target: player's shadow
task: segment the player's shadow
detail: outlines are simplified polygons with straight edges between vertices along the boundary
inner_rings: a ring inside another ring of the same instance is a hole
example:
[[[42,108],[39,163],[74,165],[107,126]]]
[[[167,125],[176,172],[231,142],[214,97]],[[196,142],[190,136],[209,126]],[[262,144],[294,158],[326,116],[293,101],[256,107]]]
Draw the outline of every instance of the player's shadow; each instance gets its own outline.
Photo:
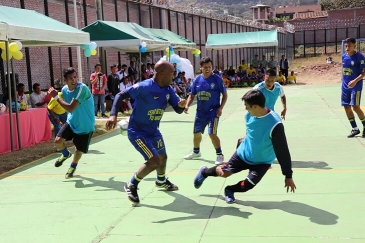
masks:
[[[164,223],[178,221],[197,219],[208,219],[217,218],[228,215],[247,219],[252,213],[248,212],[244,212],[235,207],[224,207],[203,205],[197,203],[193,200],[189,198],[174,192],[169,192],[169,194],[175,198],[173,202],[167,205],[163,206],[158,206],[145,204],[141,204],[141,206],[160,210],[174,212],[180,212],[186,214],[191,214],[188,216],[183,216],[174,218],[170,218],[165,220],[155,221],[152,223]]]
[[[88,154],[104,154],[106,153],[96,150],[88,150]]]
[[[114,177],[109,178],[108,182],[103,180],[98,180],[91,178],[86,177],[77,175],[73,178],[78,179],[82,179],[80,180],[69,180],[65,182],[75,182],[75,188],[84,188],[97,187],[101,188],[94,191],[109,191],[113,190],[117,191],[124,192],[124,188],[125,182],[117,181],[114,180]],[[85,184],[84,181],[86,181],[91,182],[86,184]]]
[[[189,121],[175,120],[171,120],[169,121],[161,121],[161,123],[194,123],[194,121]]]
[[[284,201],[244,201],[236,199],[235,203],[241,205],[249,207],[253,207],[257,209],[264,210],[281,210],[288,213],[297,215],[309,218],[311,222],[322,225],[332,225],[337,224],[338,216],[325,210],[314,207],[303,203],[286,200]],[[216,198],[216,195],[204,195],[206,194],[200,196],[211,197]],[[223,196],[219,195],[218,197],[223,200],[224,200]]]
[[[330,170],[334,168],[328,167],[328,163],[327,163],[323,161],[292,161],[292,167],[295,168],[312,168],[324,170]],[[279,164],[278,161],[277,162],[275,159],[274,164]]]

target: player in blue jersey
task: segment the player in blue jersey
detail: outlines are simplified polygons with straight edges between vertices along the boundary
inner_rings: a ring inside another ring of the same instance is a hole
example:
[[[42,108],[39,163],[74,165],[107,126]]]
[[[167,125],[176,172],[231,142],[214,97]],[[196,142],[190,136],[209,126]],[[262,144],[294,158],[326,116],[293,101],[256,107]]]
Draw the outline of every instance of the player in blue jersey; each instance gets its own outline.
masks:
[[[352,127],[351,133],[348,136],[349,138],[354,137],[360,133],[360,131],[356,124],[354,115],[353,111],[355,111],[357,114],[364,127],[362,137],[365,137],[365,116],[363,112],[360,107],[360,102],[363,84],[363,79],[365,76],[365,58],[360,52],[356,52],[356,40],[353,38],[348,38],[345,40],[344,47],[346,53],[342,55],[342,63],[343,67],[342,80],[342,88],[341,103],[345,110],[347,116]]]
[[[58,97],[58,91],[51,87],[49,90],[50,95],[69,113],[66,122],[62,127],[56,136],[55,140],[55,144],[62,154],[55,164],[56,167],[61,166],[65,160],[71,157],[72,155],[68,150],[64,142],[72,139],[75,146],[76,147],[72,162],[65,176],[65,179],[72,178],[76,169],[78,163],[81,158],[83,153],[87,153],[92,135],[95,129],[94,102],[93,97],[89,89],[85,84],[78,82],[75,69],[71,67],[64,70],[64,81],[66,84],[62,89],[62,97]]]
[[[286,97],[282,86],[277,82],[275,82],[276,78],[276,71],[274,70],[268,70],[266,74],[265,73],[265,78],[264,82],[262,82],[256,85],[253,89],[258,90],[259,90],[264,94],[266,102],[265,105],[268,108],[274,111],[274,106],[279,96],[283,105],[283,109],[281,113],[281,118],[285,120],[286,110],[287,112],[286,101]]]
[[[212,73],[213,64],[211,58],[205,56],[200,63],[200,67],[202,74],[196,77],[191,86],[191,94],[188,98],[184,112],[187,113],[190,105],[197,95],[197,107],[193,131],[194,135],[193,142],[194,147],[192,152],[185,156],[184,159],[196,159],[201,157],[200,148],[200,144],[202,140],[202,133],[204,133],[205,127],[208,126],[208,133],[211,140],[216,151],[217,158],[215,164],[223,164],[224,158],[221,148],[220,140],[217,133],[219,118],[222,114],[222,111],[228,97],[225,85],[222,79],[219,75]],[[220,98],[222,93],[222,101]]]
[[[123,100],[129,98],[134,99],[134,108],[130,118],[128,129],[128,138],[133,145],[142,155],[146,161],[133,176],[130,181],[126,184],[124,188],[130,201],[137,205],[140,201],[137,192],[139,182],[152,171],[156,170],[157,174],[156,187],[163,188],[170,191],[178,190],[178,187],[172,183],[165,177],[167,156],[164,141],[159,129],[160,121],[168,104],[170,104],[177,113],[181,114],[184,110],[186,102],[184,99],[180,99],[176,94],[170,84],[173,78],[174,66],[168,62],[161,60],[155,64],[155,70],[154,77],[138,83],[116,95],[109,118],[106,124],[107,129],[115,128],[117,120],[116,114]]]
[[[285,175],[285,185],[288,193],[289,189],[294,192],[296,187],[292,178],[292,166],[290,153],[288,147],[283,125],[278,114],[265,107],[265,97],[259,90],[249,90],[243,97],[247,111],[246,116],[246,136],[239,145],[236,151],[227,163],[222,165],[209,168],[202,166],[194,180],[194,184],[195,188],[200,188],[204,180],[209,176],[219,176],[225,178],[230,176],[243,170],[249,170],[247,177],[243,180],[234,185],[225,187],[225,202],[232,203],[235,201],[234,192],[245,192],[255,187],[261,180],[276,158],[280,164],[283,175]]]

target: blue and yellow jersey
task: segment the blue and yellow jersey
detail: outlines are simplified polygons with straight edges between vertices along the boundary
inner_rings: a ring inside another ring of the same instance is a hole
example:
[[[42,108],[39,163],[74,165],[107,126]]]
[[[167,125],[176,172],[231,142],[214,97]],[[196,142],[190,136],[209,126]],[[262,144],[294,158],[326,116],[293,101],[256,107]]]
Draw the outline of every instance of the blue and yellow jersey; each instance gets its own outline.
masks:
[[[221,77],[217,75],[213,74],[206,79],[201,75],[197,76],[193,82],[191,86],[191,94],[197,96],[197,116],[216,116],[216,111],[220,106],[220,95],[227,92],[223,81]]]
[[[347,90],[352,89],[347,87],[348,83],[353,80],[357,78],[362,72],[362,71],[365,67],[365,59],[363,55],[359,52],[356,52],[356,53],[350,56],[347,53],[343,54],[342,59],[343,70],[342,77],[342,88],[343,90]],[[363,85],[363,81],[361,80],[359,81],[358,81],[354,88],[351,88],[355,91],[359,91],[362,90]]]
[[[180,99],[177,95],[174,90],[171,86],[164,87],[160,87],[153,79],[148,79],[138,83],[127,89],[127,91],[131,97],[134,101],[134,109],[130,119],[128,130],[128,134],[130,137],[137,136],[155,136],[160,134],[158,127],[168,103],[173,107],[177,106]]]

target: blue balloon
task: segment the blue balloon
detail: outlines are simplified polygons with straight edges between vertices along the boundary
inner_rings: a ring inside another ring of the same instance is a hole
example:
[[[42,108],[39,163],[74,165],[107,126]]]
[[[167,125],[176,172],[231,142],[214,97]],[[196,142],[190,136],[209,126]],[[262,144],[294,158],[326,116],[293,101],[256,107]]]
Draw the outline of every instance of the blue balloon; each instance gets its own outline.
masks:
[[[89,45],[89,49],[91,50],[95,50],[97,46],[98,45],[94,42],[91,42]]]
[[[171,46],[169,46],[169,51],[172,52],[173,52],[173,47]]]
[[[84,49],[84,53],[85,57],[90,57],[92,54],[90,49],[86,49],[85,51]]]
[[[17,109],[19,112],[20,108],[20,103],[16,102],[13,101],[12,104],[12,111],[15,112],[16,110],[15,103],[17,103]]]
[[[141,53],[145,53],[147,51],[146,47],[143,47],[140,49]]]

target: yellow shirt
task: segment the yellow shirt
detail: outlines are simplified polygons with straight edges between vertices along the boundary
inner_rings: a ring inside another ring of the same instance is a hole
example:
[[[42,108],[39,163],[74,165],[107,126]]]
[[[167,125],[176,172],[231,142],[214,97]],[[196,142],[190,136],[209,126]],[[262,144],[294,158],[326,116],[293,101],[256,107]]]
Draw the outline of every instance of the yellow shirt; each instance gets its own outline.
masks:
[[[228,88],[230,85],[230,80],[227,78],[223,78],[223,82],[224,82],[226,88]]]
[[[63,114],[67,111],[53,98],[52,97],[48,104],[47,108],[56,114],[61,115],[59,114]],[[60,97],[62,97],[62,92],[59,92],[58,95]]]
[[[247,74],[251,76],[254,71],[256,74],[256,69],[254,68],[250,69],[252,68],[248,68],[247,70]]]
[[[277,82],[281,83],[284,82],[285,78],[285,76],[281,75],[282,76],[277,76]]]
[[[293,75],[288,75],[287,80],[290,81],[296,81],[296,76],[295,75],[291,76]]]
[[[247,64],[242,64],[238,65],[243,69],[241,70],[247,70],[248,67]]]

